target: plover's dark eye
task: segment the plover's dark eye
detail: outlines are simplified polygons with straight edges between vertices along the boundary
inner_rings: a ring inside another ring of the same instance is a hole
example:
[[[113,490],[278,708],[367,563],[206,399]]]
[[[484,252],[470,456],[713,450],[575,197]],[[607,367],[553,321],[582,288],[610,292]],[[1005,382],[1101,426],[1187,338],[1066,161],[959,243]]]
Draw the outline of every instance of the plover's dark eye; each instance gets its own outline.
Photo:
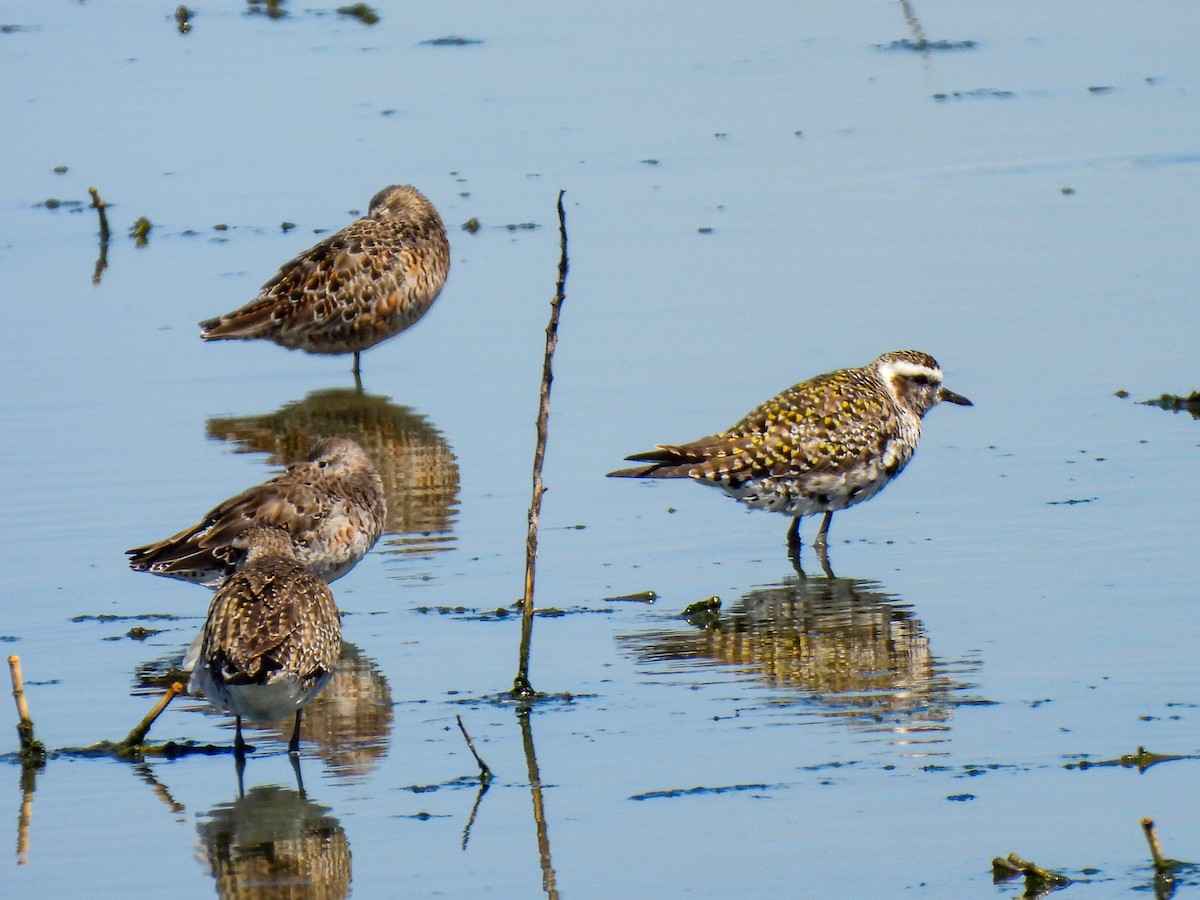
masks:
[[[912,377],[913,382],[919,385],[926,385],[930,384],[930,380],[929,376],[921,374],[923,375],[917,375]]]

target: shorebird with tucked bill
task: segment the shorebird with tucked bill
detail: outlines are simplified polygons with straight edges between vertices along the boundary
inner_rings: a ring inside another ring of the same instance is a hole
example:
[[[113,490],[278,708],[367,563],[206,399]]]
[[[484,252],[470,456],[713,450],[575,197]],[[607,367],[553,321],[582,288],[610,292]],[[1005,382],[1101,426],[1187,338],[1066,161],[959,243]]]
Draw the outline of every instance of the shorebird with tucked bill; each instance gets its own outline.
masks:
[[[332,437],[317,442],[307,459],[290,464],[284,472],[229,499],[208,512],[199,523],[161,541],[127,551],[131,569],[200,584],[215,589],[244,563],[246,552],[235,539],[254,525],[280,526],[291,536],[298,560],[325,582],[332,582],[350,570],[373,547],[383,531],[386,515],[386,499],[380,474],[363,449],[349,437]]]
[[[409,328],[426,313],[444,286],[450,263],[449,246],[443,222],[432,203],[411,185],[390,185],[372,198],[367,214],[283,265],[275,276],[262,287],[258,296],[237,310],[200,323],[204,340],[251,339],[264,338],[287,348],[318,354],[353,353],[356,381],[359,377],[361,352]]]

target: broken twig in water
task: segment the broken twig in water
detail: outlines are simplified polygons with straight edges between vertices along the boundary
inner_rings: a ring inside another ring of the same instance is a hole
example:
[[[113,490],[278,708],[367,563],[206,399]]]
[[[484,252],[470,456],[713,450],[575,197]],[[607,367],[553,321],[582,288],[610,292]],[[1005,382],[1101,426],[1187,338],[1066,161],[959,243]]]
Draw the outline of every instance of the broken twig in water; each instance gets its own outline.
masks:
[[[1150,850],[1156,876],[1164,879],[1173,880],[1173,874],[1174,866],[1171,860],[1167,860],[1163,856],[1153,820],[1147,817],[1141,820],[1141,825]]]
[[[40,764],[45,761],[46,753],[44,745],[35,738],[33,725],[24,688],[20,659],[18,655],[9,655],[8,660],[13,696],[15,701],[19,720],[17,726],[20,748],[19,754],[24,764]]]
[[[556,292],[551,302],[551,317],[546,329],[546,341],[537,425],[537,442],[534,456],[532,497],[528,515],[528,529],[526,547],[525,587],[523,600],[518,672],[513,685],[512,696],[519,699],[528,699],[535,693],[528,679],[529,655],[534,608],[534,581],[537,550],[537,533],[541,502],[545,489],[542,479],[542,472],[546,443],[553,356],[557,342],[557,331],[561,306],[565,298],[565,282],[568,269],[567,238],[562,190],[560,190],[557,203],[560,238],[560,256]]]
[[[460,715],[456,714],[456,721],[470,751],[474,757],[480,769],[480,779],[482,783],[487,784],[492,779],[492,772],[489,767],[477,751],[473,741],[471,737],[467,731]]]
[[[123,755],[132,749],[141,747],[150,728],[174,697],[184,692],[183,686],[178,682],[173,682],[158,703],[124,739],[116,745],[116,751]]]

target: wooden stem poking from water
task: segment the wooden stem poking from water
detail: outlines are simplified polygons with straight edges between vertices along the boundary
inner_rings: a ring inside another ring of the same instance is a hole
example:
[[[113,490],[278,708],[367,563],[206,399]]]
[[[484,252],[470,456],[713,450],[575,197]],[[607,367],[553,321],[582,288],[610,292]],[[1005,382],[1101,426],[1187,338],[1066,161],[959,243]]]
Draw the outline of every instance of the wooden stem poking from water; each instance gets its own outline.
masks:
[[[477,751],[473,741],[471,737],[467,731],[460,715],[456,715],[456,721],[470,751],[474,757],[480,769],[480,779],[482,783],[487,784],[492,779],[493,774],[489,767]]]
[[[116,748],[118,753],[133,748],[140,747],[144,742],[145,738],[151,727],[174,697],[182,693],[185,688],[178,682],[174,682],[156,705],[126,737]]]
[[[45,746],[34,737],[34,729],[24,689],[20,658],[16,655],[9,655],[8,660],[13,697],[15,701],[19,720],[17,727],[20,747],[19,754],[24,764],[39,764],[45,760]]]
[[[93,284],[99,284],[103,270],[107,267],[107,251],[110,238],[110,231],[105,210],[108,204],[100,198],[97,188],[93,186],[88,188],[92,199],[91,207],[98,210],[100,235],[100,249],[93,276]]]
[[[1153,820],[1147,817],[1142,819],[1141,823],[1151,854],[1157,878],[1173,880],[1173,866],[1170,860],[1165,859],[1162,854],[1160,845]]]
[[[528,515],[528,530],[526,544],[526,562],[518,672],[513,684],[512,697],[529,699],[534,693],[528,677],[529,657],[534,607],[534,584],[537,549],[537,533],[541,502],[545,489],[542,479],[542,472],[547,436],[550,391],[553,378],[552,369],[553,356],[557,342],[557,331],[561,306],[565,298],[565,283],[568,269],[567,238],[562,189],[556,201],[560,236],[560,255],[556,293],[551,302],[551,317],[546,329],[546,341],[537,425],[537,442],[534,455],[532,497]]]

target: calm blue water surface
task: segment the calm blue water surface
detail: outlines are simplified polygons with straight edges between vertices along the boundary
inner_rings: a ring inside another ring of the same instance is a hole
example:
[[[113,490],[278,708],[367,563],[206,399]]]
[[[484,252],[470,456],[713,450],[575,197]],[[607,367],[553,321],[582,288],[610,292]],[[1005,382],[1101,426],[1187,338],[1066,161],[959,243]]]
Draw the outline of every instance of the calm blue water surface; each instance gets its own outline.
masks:
[[[1168,857],[1200,860],[1196,758],[1136,769],[1064,767],[1136,751],[1200,756],[1200,619],[1196,618],[1200,422],[1136,401],[1198,390],[1196,272],[1200,194],[1200,6],[1081,2],[962,4],[900,3],[686,5],[377,3],[378,25],[292,2],[275,20],[238,1],[198,6],[186,36],[162,3],[17,3],[0,10],[0,256],[5,486],[0,532],[0,638],[22,661],[38,735],[51,749],[121,738],[147,710],[205,615],[207,591],[129,572],[122,551],[181,529],[220,500],[271,475],[311,430],[356,430],[389,477],[394,520],[379,547],[335,587],[348,642],[339,679],[306,717],[302,796],[284,752],[287,729],[256,731],[241,798],[228,754],[131,764],[59,757],[25,781],[7,730],[0,895],[209,896],[262,876],[252,848],[269,847],[284,877],[359,896],[1016,896],[1021,886],[991,887],[990,860],[1011,851],[1090,883],[1070,890],[1107,897],[1150,888],[1152,873],[1138,820],[1154,817]],[[788,384],[904,346],[930,351],[974,407],[933,410],[916,461],[880,498],[834,518],[828,579],[808,549],[801,581],[782,550],[787,523],[691,485],[604,480],[627,453],[715,432]],[[441,298],[417,328],[363,356],[365,399],[354,400],[349,361],[249,343],[202,344],[195,322],[239,306],[285,261],[354,218],[381,186],[413,182],[441,209],[452,241],[452,272]],[[571,263],[556,366],[536,597],[565,615],[537,619],[531,676],[538,690],[572,695],[522,715],[487,700],[510,687],[516,666],[517,619],[494,614],[519,596],[543,334],[559,256],[554,198],[564,188]],[[183,697],[153,727],[152,738],[229,745],[232,723]],[[483,797],[454,715],[460,714],[497,778]],[[717,595],[723,631],[707,631],[679,617],[685,605]],[[95,277],[100,246],[88,186],[111,204],[107,266]],[[920,52],[891,45],[921,38],[971,46]],[[154,224],[145,248],[127,236],[140,215]],[[654,590],[654,605],[614,597]]]

